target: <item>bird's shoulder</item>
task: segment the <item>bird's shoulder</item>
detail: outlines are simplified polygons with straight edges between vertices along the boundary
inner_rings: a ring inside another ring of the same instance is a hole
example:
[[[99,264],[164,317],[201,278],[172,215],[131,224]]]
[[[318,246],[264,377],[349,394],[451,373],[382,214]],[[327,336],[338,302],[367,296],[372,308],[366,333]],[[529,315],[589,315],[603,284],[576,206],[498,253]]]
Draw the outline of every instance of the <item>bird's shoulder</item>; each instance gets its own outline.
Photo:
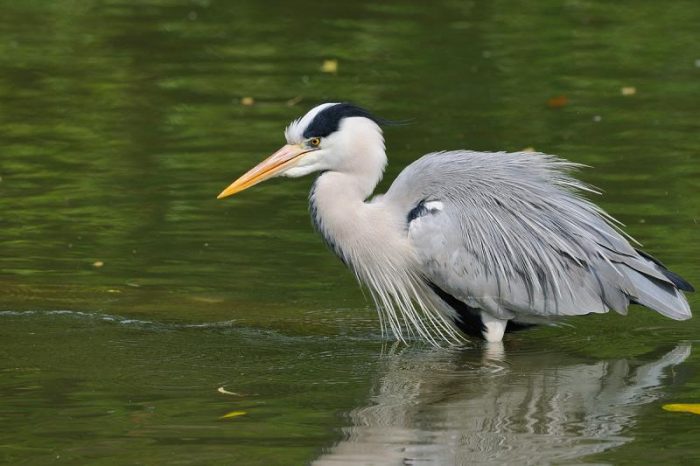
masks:
[[[475,206],[496,203],[500,204],[525,197],[530,202],[536,202],[548,195],[550,190],[589,190],[591,189],[568,174],[580,165],[555,156],[537,152],[481,152],[464,150],[429,153],[413,162],[401,171],[385,195],[385,199],[410,211],[423,201],[442,201],[447,209],[454,204]]]

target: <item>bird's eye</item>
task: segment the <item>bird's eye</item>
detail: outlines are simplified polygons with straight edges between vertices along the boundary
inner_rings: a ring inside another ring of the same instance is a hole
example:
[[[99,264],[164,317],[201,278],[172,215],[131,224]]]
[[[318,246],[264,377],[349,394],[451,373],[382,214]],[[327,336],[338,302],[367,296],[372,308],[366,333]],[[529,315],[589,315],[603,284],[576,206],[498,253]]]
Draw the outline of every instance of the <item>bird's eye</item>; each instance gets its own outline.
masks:
[[[321,141],[321,139],[317,137],[313,137],[315,138],[312,138],[307,141],[309,146],[313,147],[317,147],[320,145]]]

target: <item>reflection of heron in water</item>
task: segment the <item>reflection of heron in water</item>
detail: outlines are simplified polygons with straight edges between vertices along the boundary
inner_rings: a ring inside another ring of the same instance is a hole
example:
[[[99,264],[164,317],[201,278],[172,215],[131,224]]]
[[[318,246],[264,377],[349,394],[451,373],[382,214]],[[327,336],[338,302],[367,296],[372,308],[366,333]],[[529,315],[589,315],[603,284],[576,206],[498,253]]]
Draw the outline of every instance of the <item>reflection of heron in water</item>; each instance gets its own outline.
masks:
[[[315,461],[313,465],[394,465],[417,464],[461,465],[484,464],[543,464],[580,458],[624,444],[631,439],[624,434],[633,424],[641,406],[662,397],[659,389],[667,369],[684,361],[691,352],[690,344],[683,344],[651,361],[620,359],[588,361],[556,353],[536,354],[508,354],[508,365],[497,361],[482,362],[464,358],[474,354],[442,351],[424,352],[405,351],[401,354],[386,356],[386,369],[380,380],[370,406],[356,409],[349,414],[354,425],[346,429],[346,438]]]
[[[316,107],[286,128],[287,145],[235,181],[218,196],[227,197],[274,176],[298,177],[320,171],[309,198],[313,221],[332,249],[370,290],[387,323],[400,339],[403,326],[435,344],[439,339],[457,343],[462,339],[456,330],[499,342],[508,328],[517,328],[519,323],[548,322],[558,317],[614,311],[625,314],[630,303],[639,303],[675,320],[689,319],[692,315],[682,291],[692,291],[691,285],[650,256],[635,249],[602,210],[579,195],[592,190],[569,174],[578,165],[540,153],[487,153],[468,151],[439,152],[424,156],[403,170],[385,194],[367,201],[382,176],[387,160],[379,120],[363,109],[346,103],[328,103]]]

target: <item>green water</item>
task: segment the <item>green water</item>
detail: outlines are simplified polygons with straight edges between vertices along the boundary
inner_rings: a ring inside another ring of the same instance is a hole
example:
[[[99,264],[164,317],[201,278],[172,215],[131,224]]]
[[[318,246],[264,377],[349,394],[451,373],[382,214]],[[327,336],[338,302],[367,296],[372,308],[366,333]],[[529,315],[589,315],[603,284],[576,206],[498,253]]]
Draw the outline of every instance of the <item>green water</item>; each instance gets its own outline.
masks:
[[[386,129],[390,165],[384,188],[404,166],[423,153],[439,149],[518,150],[529,147],[593,166],[580,176],[605,191],[598,201],[656,256],[697,286],[700,282],[700,7],[696,1],[654,2],[533,1],[345,2],[63,0],[3,2],[0,26],[0,462],[8,464],[506,464],[691,464],[700,462],[699,416],[663,411],[662,404],[700,402],[700,320],[677,323],[635,307],[627,318],[611,315],[577,318],[567,327],[530,330],[507,338],[503,353],[489,349],[437,350],[420,345],[398,346],[382,338],[375,313],[343,265],[327,251],[310,226],[305,199],[311,179],[271,181],[224,202],[214,198],[232,180],[283,143],[283,126],[320,101],[352,100],[388,118],[413,120],[411,125]],[[325,59],[338,60],[337,74],[319,70]],[[566,105],[554,109],[547,101],[565,95]],[[242,97],[254,97],[254,106],[241,105]],[[689,296],[696,313],[700,299]]]

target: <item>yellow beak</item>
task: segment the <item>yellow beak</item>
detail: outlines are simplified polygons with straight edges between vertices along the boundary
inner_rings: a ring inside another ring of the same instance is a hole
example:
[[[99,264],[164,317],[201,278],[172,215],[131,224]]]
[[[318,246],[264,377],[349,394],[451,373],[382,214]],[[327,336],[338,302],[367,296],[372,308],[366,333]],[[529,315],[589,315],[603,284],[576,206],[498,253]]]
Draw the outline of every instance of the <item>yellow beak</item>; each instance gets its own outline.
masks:
[[[273,177],[279,174],[284,170],[295,163],[300,156],[314,150],[303,146],[299,144],[293,145],[286,145],[240,177],[218,195],[216,199],[221,199],[227,197],[244,190],[263,181]]]

